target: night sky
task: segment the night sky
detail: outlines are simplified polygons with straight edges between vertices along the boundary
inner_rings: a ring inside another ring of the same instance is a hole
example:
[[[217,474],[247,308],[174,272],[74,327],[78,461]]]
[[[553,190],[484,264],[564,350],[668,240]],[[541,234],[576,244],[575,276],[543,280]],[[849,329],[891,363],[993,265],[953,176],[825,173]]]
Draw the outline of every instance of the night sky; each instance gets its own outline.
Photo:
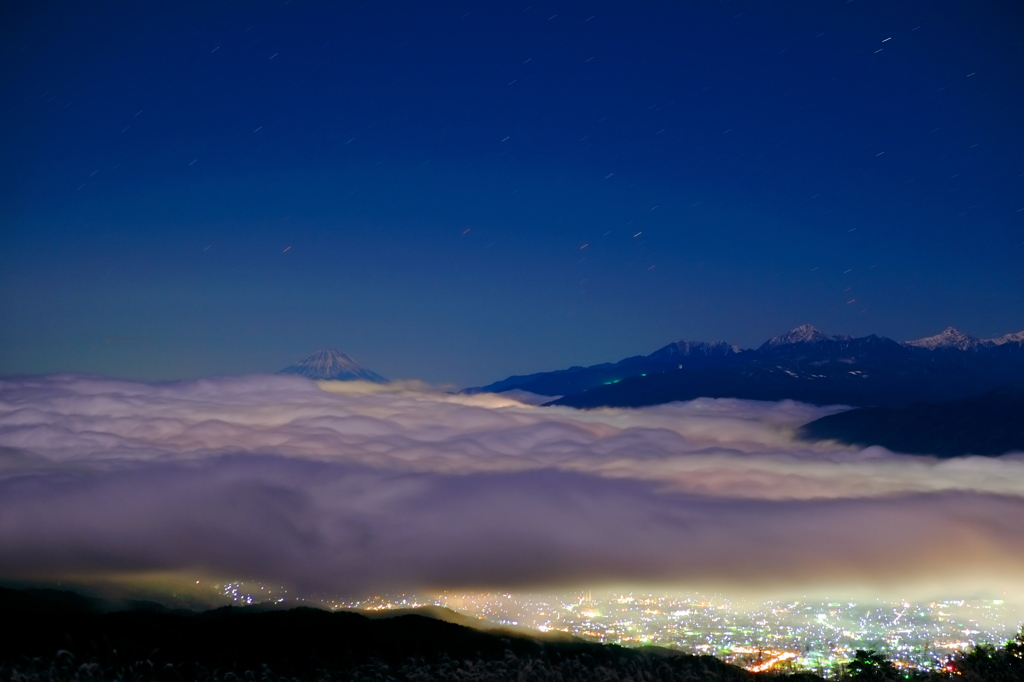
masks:
[[[276,371],[323,346],[337,346],[383,376],[466,386],[524,373],[620,359],[681,339],[726,340],[747,348],[806,321],[830,333],[920,338],[952,325],[981,338],[1024,329],[1024,18],[1018,2],[875,1],[623,2],[217,2],[30,2],[1,10],[0,374],[82,372],[145,380]]]

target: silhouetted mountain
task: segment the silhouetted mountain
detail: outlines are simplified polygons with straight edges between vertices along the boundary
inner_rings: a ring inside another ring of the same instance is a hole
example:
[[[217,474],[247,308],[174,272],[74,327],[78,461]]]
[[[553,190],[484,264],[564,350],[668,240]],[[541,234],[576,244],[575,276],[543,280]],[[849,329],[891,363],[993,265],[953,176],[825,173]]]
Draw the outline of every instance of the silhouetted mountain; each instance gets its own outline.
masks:
[[[802,438],[815,440],[833,440],[860,446],[879,445],[898,452],[949,457],[968,455],[998,455],[1013,451],[1024,451],[1024,384],[1001,388],[980,396],[939,404],[918,403],[905,408],[862,408],[828,416],[806,424],[798,432]]]
[[[374,618],[350,612],[329,612],[312,608],[268,609],[226,607],[200,613],[173,613],[150,610],[104,613],[95,602],[66,593],[0,589],[0,610],[5,623],[17,625],[0,638],[0,670],[19,670],[14,679],[79,679],[80,665],[90,665],[91,679],[199,679],[405,679],[415,670],[416,679],[576,679],[580,680],[679,679],[753,680],[755,675],[707,656],[693,656],[665,649],[641,651],[575,640],[556,641],[505,632],[485,632],[414,613]],[[537,668],[549,668],[549,674],[537,677]]]
[[[524,375],[517,375],[482,387],[467,389],[467,393],[488,392],[499,392],[517,389],[548,396],[570,395],[598,386],[614,384],[628,377],[661,372],[671,369],[707,367],[730,363],[742,351],[737,347],[721,341],[711,342],[693,342],[682,340],[667,345],[646,356],[633,356],[614,363],[605,363],[586,367],[576,366],[561,370]]]
[[[998,339],[976,339],[951,328],[934,337],[903,343],[874,335],[859,338],[826,335],[807,324],[763,343],[757,350],[743,350],[720,341],[711,344],[680,341],[645,356],[635,356],[618,362],[510,378],[472,391],[501,391],[516,388],[540,394],[563,396],[549,403],[579,407],[617,406],[626,408],[703,397],[726,397],[766,400],[790,399],[819,404],[904,407],[920,401],[945,402],[987,392],[1008,382],[1024,381],[1024,333],[1007,335]]]
[[[648,370],[657,371],[664,369],[664,362],[649,363],[643,356],[636,356],[614,363],[605,363],[588,367],[574,366],[567,369],[524,375],[515,375],[482,387],[465,389],[465,393],[502,392],[516,389],[542,395],[551,396],[575,393],[591,387],[613,382]]]
[[[280,370],[281,374],[295,374],[318,380],[360,380],[378,383],[388,383],[387,379],[364,367],[339,350],[332,348],[326,348],[317,351],[300,362]]]

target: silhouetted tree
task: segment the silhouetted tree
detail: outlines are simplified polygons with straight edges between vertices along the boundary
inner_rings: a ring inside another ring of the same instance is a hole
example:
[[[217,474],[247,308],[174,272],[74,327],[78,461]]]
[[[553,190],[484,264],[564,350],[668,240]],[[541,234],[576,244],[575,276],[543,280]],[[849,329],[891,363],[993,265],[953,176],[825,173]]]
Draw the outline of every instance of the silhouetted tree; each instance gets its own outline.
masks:
[[[949,662],[956,679],[966,682],[1019,682],[1024,679],[1024,626],[1021,631],[1003,647],[999,648],[992,645],[978,645],[971,650],[957,655]]]
[[[845,665],[845,673],[841,679],[859,682],[886,682],[899,680],[900,676],[895,665],[883,655],[873,650],[868,651],[862,650],[856,650],[854,657]]]

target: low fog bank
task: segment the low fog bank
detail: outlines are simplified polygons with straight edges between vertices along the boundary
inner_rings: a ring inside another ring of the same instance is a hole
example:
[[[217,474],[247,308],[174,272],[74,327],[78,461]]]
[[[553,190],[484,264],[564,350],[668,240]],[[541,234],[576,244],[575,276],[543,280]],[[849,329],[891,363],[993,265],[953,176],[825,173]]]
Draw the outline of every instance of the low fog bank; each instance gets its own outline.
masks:
[[[1024,554],[1024,457],[940,459],[798,441],[793,434],[799,425],[840,410],[796,403],[706,399],[641,409],[540,408],[503,395],[451,395],[417,384],[315,383],[298,377],[262,376],[148,385],[75,375],[0,381],[0,579],[127,579],[150,575],[274,581],[301,591],[344,594],[390,589],[499,588],[634,582],[751,592],[828,591],[905,597],[982,596],[1021,598]]]

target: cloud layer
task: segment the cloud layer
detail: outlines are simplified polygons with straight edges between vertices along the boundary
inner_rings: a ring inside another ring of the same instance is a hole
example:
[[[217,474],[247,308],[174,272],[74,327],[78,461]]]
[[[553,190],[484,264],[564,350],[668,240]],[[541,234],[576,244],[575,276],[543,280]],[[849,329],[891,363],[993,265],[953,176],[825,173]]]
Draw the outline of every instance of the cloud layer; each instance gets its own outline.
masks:
[[[98,577],[154,574],[267,580],[308,591],[350,595],[373,589],[528,586],[635,581],[707,588],[810,589],[964,595],[1017,593],[1024,565],[1024,457],[939,459],[794,441],[792,429],[837,408],[730,400],[702,400],[635,410],[540,409],[499,395],[451,396],[419,385],[319,384],[297,377],[260,376],[153,385],[77,376],[56,376],[0,381],[0,579]]]

